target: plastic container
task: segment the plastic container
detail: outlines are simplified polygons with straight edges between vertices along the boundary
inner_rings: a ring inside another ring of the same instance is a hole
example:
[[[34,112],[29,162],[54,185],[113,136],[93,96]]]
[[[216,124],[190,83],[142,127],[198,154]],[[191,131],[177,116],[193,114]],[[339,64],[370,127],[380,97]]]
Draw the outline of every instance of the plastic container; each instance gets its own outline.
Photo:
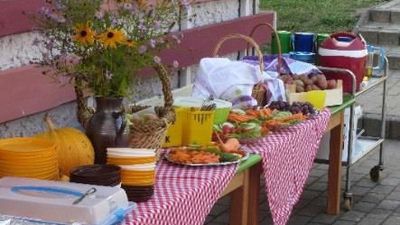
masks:
[[[334,33],[329,38],[322,42],[320,47],[318,51],[319,57],[319,64],[322,66],[340,68],[349,69],[355,74],[356,78],[356,90],[360,90],[360,84],[362,83],[365,73],[367,58],[367,50],[365,41],[359,36],[355,34],[351,33]],[[344,92],[352,93],[352,81],[350,77],[344,77],[332,72],[327,72],[325,75],[330,79],[343,79],[343,88]]]
[[[303,32],[295,32],[293,35],[293,41],[292,39],[293,48],[295,52],[314,52],[315,33]]]
[[[220,124],[226,122],[228,116],[231,108],[232,108],[232,103],[230,102],[219,99],[215,99],[210,101],[206,104],[210,104],[212,103],[216,104],[216,108],[214,118],[214,124]],[[175,107],[184,108],[193,108],[200,109],[204,102],[204,99],[200,98],[192,97],[179,97],[174,100],[174,105]]]
[[[315,64],[315,53],[311,52],[290,52],[290,58],[300,61],[312,64]]]
[[[212,138],[213,125],[214,117],[214,111],[188,110],[185,116],[186,120],[183,127],[183,134],[182,145],[189,145],[193,144],[200,145],[206,145],[210,143]]]
[[[316,91],[312,91],[306,92],[306,98],[307,102],[310,102],[315,108],[320,110],[324,108],[325,107],[326,93],[325,91],[321,90],[322,91],[314,90]]]
[[[175,123],[171,124],[167,131],[164,144],[163,143],[163,147],[167,147],[178,146],[182,145],[182,138],[183,124],[185,120],[185,118],[184,117],[187,111],[187,108],[175,108],[176,118]]]
[[[287,53],[291,51],[292,51],[292,47],[291,32],[285,31],[277,31],[277,35],[278,34],[281,46],[281,53]],[[274,54],[279,54],[277,42],[277,39],[274,34],[272,37],[271,49],[271,53]]]

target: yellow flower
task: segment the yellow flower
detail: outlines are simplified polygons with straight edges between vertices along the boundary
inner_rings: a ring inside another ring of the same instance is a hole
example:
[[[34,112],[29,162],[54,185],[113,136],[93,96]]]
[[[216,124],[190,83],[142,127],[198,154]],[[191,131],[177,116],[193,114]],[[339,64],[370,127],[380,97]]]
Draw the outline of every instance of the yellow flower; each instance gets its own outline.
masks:
[[[92,44],[94,43],[95,37],[96,34],[94,30],[92,30],[88,22],[85,24],[77,24],[74,29],[74,33],[73,40],[85,45]]]
[[[124,44],[126,40],[126,37],[124,33],[121,29],[116,29],[108,28],[107,31],[99,35],[99,39],[102,44],[107,47],[115,48],[117,44]]]

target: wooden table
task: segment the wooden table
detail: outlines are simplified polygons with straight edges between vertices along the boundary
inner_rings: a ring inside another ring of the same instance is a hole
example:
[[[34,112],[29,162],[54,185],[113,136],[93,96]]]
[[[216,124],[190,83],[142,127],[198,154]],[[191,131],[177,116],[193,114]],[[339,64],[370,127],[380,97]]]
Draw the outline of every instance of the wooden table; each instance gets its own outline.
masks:
[[[262,170],[261,161],[261,156],[252,154],[247,160],[241,163],[236,174],[222,194],[221,197],[225,196],[229,194],[231,198],[230,217],[230,225],[253,225],[258,224],[259,201],[260,179],[261,174]]]
[[[344,112],[345,109],[355,102],[354,98],[344,97],[344,103],[339,106],[330,108],[332,114],[329,122],[327,132],[331,132],[330,141],[329,161],[328,182],[328,190],[327,209],[327,213],[332,215],[336,215],[340,213],[341,187],[341,178],[342,160],[343,138]]]

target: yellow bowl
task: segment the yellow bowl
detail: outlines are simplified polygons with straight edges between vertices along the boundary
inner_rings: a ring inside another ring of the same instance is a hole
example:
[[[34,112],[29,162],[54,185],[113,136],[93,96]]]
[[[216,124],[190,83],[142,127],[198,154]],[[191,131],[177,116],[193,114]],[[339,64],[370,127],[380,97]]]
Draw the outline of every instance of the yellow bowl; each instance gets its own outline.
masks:
[[[156,162],[156,157],[150,157],[132,158],[114,158],[108,157],[107,160],[107,164],[122,165],[127,165],[144,164],[149,163]]]
[[[56,151],[56,147],[55,143],[47,140],[37,138],[25,137],[23,138],[15,138],[1,139],[0,142],[0,152],[6,151],[7,152],[13,152],[17,153],[24,152],[37,152]]]

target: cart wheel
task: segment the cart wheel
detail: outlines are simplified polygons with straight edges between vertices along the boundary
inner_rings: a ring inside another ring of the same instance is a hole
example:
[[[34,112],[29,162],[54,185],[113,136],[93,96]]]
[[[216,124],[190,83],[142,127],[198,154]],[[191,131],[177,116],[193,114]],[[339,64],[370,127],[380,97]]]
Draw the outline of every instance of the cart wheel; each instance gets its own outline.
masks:
[[[344,208],[346,211],[350,211],[352,208],[352,197],[345,197],[344,200]]]
[[[370,171],[370,179],[374,182],[378,182],[380,177],[380,173],[381,169],[380,166],[374,166]]]

